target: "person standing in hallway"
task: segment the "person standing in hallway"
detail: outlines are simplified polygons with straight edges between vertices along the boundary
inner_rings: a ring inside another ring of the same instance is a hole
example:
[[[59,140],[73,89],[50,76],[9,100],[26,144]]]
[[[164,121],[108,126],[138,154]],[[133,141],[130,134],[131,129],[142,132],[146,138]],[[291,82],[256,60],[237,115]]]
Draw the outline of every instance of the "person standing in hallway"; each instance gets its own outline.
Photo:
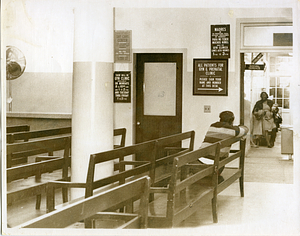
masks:
[[[276,126],[274,122],[274,118],[272,108],[274,103],[272,100],[268,99],[268,94],[265,92],[261,92],[260,96],[261,100],[257,101],[254,107],[252,112],[253,116],[252,117],[252,121],[251,138],[254,145],[259,146],[262,137],[264,137],[266,140],[268,147],[271,148],[274,146],[275,136],[276,138]]]

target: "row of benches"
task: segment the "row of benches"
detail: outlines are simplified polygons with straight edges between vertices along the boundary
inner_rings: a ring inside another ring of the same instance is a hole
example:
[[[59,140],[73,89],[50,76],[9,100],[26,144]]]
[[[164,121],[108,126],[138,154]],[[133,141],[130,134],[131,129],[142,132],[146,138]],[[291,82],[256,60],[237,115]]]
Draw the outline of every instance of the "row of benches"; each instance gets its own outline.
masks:
[[[69,168],[71,165],[71,159],[70,155],[71,149],[71,127],[66,127],[59,129],[54,129],[13,133],[17,140],[27,140],[24,142],[18,142],[7,144],[7,164],[6,175],[8,184],[7,187],[7,203],[11,204],[15,201],[32,196],[37,196],[36,209],[40,209],[41,194],[46,193],[46,188],[48,180],[41,177],[45,173],[56,171],[60,171],[53,180],[69,180]],[[121,136],[119,144],[115,145],[115,148],[125,146],[126,128],[114,129],[114,137]],[[34,156],[34,161],[31,163],[27,163],[27,158],[30,156]],[[21,185],[15,182],[26,178]],[[12,164],[23,164],[16,166],[12,166]],[[60,134],[60,136],[50,137],[51,136]],[[32,181],[32,177],[34,177],[35,181]],[[47,156],[38,156],[42,154]]]
[[[50,138],[48,137],[67,135],[71,136],[71,127],[60,127],[62,128],[48,129],[44,130],[28,131],[22,131],[11,133],[7,133],[7,166],[8,168],[15,165],[26,163],[28,162],[28,156],[37,155],[44,153],[48,153],[48,155],[53,156],[53,151],[51,145],[44,145],[42,146],[38,144],[35,147],[34,144],[28,144],[20,145],[19,142],[22,141],[26,142],[30,140],[35,140],[43,138]],[[119,144],[114,145],[114,148],[122,147],[125,146],[126,130],[125,128],[114,129],[114,137],[121,136]],[[19,126],[22,127],[30,127],[28,126]]]
[[[193,213],[199,210],[199,205],[204,197],[212,198],[212,203],[213,221],[217,223],[217,195],[223,190],[239,178],[241,195],[244,196],[243,183],[244,160],[245,150],[245,141],[240,138],[233,138],[225,140],[197,150],[193,151],[194,137],[194,131],[191,131],[146,142],[91,155],[90,158],[86,181],[85,183],[76,183],[61,181],[50,181],[47,185],[47,209],[49,213],[22,225],[22,227],[65,227],[71,223],[75,223],[79,220],[85,219],[85,227],[89,228],[95,226],[95,222],[93,216],[99,211],[111,209],[111,210],[121,209],[120,200],[114,202],[114,198],[110,199],[108,208],[99,210],[99,208],[86,211],[83,215],[77,216],[64,223],[58,223],[63,221],[66,212],[75,211],[79,209],[83,210],[83,206],[92,202],[101,199],[106,193],[101,193],[101,188],[107,186],[113,187],[119,184],[118,191],[128,183],[137,178],[146,175],[150,176],[149,190],[145,190],[150,200],[149,207],[151,213],[143,216],[147,223],[147,227],[151,228],[164,227],[172,227],[177,225]],[[67,202],[66,191],[63,191],[63,196],[64,204],[55,211],[54,198],[55,189],[60,188],[66,189],[72,187],[85,188],[85,197]],[[97,164],[117,159],[119,159],[119,169],[117,174],[98,180],[94,180],[95,168]],[[138,212],[142,218],[141,212],[148,212],[148,206],[145,202],[136,209],[134,203],[138,196],[132,196],[124,201],[125,209],[120,210],[118,214],[124,211],[131,214]],[[239,150],[235,151],[224,160],[219,161],[219,152],[222,147],[228,146],[236,142],[240,142],[240,146]],[[191,140],[187,148],[171,148],[176,149],[175,153],[165,156],[161,156],[162,150],[170,149],[171,144],[180,143],[187,139]],[[223,171],[225,179],[222,183],[218,183],[218,170],[235,159],[239,159],[239,166],[235,168],[227,168]],[[157,195],[167,195],[166,202],[160,210],[164,209],[163,215],[158,215],[155,206],[157,203]],[[197,161],[199,157],[207,156],[213,154],[215,157],[213,165],[204,165]],[[125,161],[124,157],[130,155],[141,155],[140,161]],[[126,190],[125,192],[117,195],[128,195]],[[145,227],[145,220],[143,221],[142,227]],[[129,164],[132,168],[125,168]],[[115,207],[110,207],[112,203]],[[159,152],[160,156],[156,158]]]

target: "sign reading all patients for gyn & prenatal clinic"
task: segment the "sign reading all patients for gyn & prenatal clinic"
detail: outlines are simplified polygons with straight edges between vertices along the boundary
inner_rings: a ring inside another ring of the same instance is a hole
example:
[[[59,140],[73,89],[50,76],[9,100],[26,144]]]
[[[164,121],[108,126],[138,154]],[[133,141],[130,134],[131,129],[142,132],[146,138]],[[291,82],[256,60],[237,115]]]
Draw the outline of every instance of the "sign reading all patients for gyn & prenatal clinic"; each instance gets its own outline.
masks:
[[[193,95],[208,95],[223,96],[227,96],[228,86],[228,79],[227,81],[228,73],[228,69],[227,60],[200,59],[194,59],[193,78]]]

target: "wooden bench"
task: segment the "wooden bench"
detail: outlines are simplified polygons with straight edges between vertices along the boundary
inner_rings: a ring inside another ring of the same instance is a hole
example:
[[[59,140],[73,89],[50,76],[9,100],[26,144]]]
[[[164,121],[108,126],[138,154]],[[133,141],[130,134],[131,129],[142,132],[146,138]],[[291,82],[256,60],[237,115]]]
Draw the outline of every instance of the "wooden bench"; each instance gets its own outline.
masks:
[[[95,191],[103,187],[115,184],[124,184],[125,182],[137,177],[148,174],[152,169],[153,171],[152,165],[154,165],[155,153],[155,141],[151,141],[147,142],[133,145],[95,154],[91,154],[90,156],[87,174],[86,181],[85,183],[80,183],[60,181],[50,181],[48,184],[47,201],[46,199],[47,209],[48,212],[55,210],[55,189],[60,188],[85,188],[85,197],[89,197],[93,195]],[[95,169],[97,165],[103,163],[116,160],[117,158],[119,167],[117,172],[111,176],[106,177],[101,179],[95,179]],[[130,157],[141,153],[144,153],[148,158],[144,161],[126,161],[125,159],[126,155]],[[124,167],[128,165],[134,167],[126,170],[126,168]],[[66,203],[68,199],[63,199],[64,203]]]
[[[51,136],[60,135],[71,134],[71,127],[60,127],[62,128],[49,129],[32,131],[26,130],[28,131],[13,133],[8,133],[7,136],[7,143],[13,143],[20,140],[27,141],[31,139],[42,138],[48,137]]]
[[[6,133],[12,133],[21,132],[28,131],[30,130],[30,126],[28,125],[17,125],[13,126],[7,126],[6,129]]]
[[[203,148],[175,157],[172,170],[172,175],[168,184],[166,187],[151,187],[149,192],[155,194],[154,201],[150,203],[150,214],[148,217],[149,222],[148,224],[150,228],[167,228],[177,226],[184,220],[196,211],[201,211],[201,207],[204,197],[212,200],[212,204],[213,222],[217,222],[217,195],[226,188],[239,179],[241,196],[244,196],[243,180],[245,147],[245,141],[240,138],[230,138]],[[220,162],[219,158],[220,149],[240,141],[240,149],[232,153]],[[222,173],[224,181],[218,184],[218,170],[230,162],[239,158],[239,166],[232,168],[226,167]],[[212,165],[201,164],[198,160],[199,157],[203,157],[214,154],[214,161]],[[158,203],[164,202],[163,205]]]
[[[64,180],[68,180],[68,169],[70,166],[70,154],[71,136],[63,136],[65,137],[60,137],[35,141],[31,141],[14,144],[11,144],[10,149],[14,149],[17,145],[19,150],[26,150],[32,154],[40,154],[47,153],[57,151],[63,151],[62,157],[56,156],[51,157],[47,156],[38,158],[40,162],[32,163],[15,167],[11,167],[6,169],[7,177],[7,182],[11,182],[7,186],[7,203],[9,204],[15,201],[26,198],[26,197],[37,196],[36,209],[40,209],[41,194],[46,192],[46,185],[47,181],[45,181],[41,178],[42,174],[55,171],[56,170],[62,170],[61,175],[58,179]],[[20,184],[15,184],[13,181],[26,179]]]
[[[58,210],[48,213],[23,224],[17,227],[20,228],[63,228],[74,225],[76,223],[85,220],[92,222],[91,227],[94,228],[102,228],[103,226],[106,228],[120,228],[124,229],[131,228],[147,228],[148,199],[150,182],[149,177],[144,177],[116,187],[69,205]],[[128,201],[134,200],[140,200],[139,207],[139,212],[136,214],[121,213],[113,212],[121,207],[126,205]]]
[[[18,144],[21,142],[14,143],[21,140],[26,141],[39,139],[46,138],[57,135],[62,136],[69,134],[71,137],[71,127],[62,127],[62,128],[42,130],[25,132],[21,132],[12,134],[7,134],[7,166],[8,168],[15,165],[21,164],[28,163],[28,157],[33,155],[40,154],[39,151],[35,152],[25,145]],[[120,136],[119,144],[114,145],[114,148],[117,148],[125,146],[126,130],[125,128],[114,129],[114,137]],[[48,152],[49,156],[51,156],[54,154],[52,152]]]
[[[156,142],[156,152],[155,163],[153,173],[154,171],[154,178],[153,182],[154,186],[164,186],[168,183],[170,178],[172,174],[172,164],[175,157],[182,154],[192,151],[194,147],[194,143],[195,131],[186,131],[188,132],[180,133],[160,138],[155,140]],[[185,146],[188,146],[183,148],[183,143],[181,142],[186,142]]]
[[[92,195],[94,190],[104,186],[117,182],[121,184],[125,183],[126,178],[133,178],[142,175],[149,174],[151,181],[151,185],[161,185],[168,178],[170,178],[171,174],[166,172],[162,167],[162,171],[155,171],[157,170],[165,165],[169,165],[173,160],[175,156],[191,151],[194,145],[194,131],[191,131],[183,133],[177,134],[150,141],[112,150],[91,155],[90,158],[86,181],[85,183],[67,183],[54,181],[49,183],[47,198],[47,207],[48,211],[54,210],[54,189],[65,186],[72,188],[73,187],[86,188],[85,197],[88,197]],[[112,176],[107,177],[99,180],[94,180],[94,171],[96,165],[111,160],[117,160],[116,164],[118,172]],[[125,160],[125,156],[135,156],[137,155],[143,156],[143,160],[138,161],[132,160]],[[162,150],[167,149],[168,153],[172,149],[176,149],[175,153],[167,157],[161,156]],[[190,142],[187,148],[178,147],[177,144],[189,139]],[[125,166],[132,166],[133,168],[125,171]],[[177,147],[170,147],[175,144]]]

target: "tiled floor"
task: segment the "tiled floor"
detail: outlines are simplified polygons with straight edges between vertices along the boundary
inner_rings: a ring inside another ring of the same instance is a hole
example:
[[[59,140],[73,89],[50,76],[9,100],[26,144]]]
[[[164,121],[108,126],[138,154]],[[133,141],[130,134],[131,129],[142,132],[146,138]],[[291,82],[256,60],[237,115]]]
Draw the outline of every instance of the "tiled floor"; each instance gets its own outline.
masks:
[[[296,215],[297,208],[295,207],[296,197],[294,193],[293,178],[293,160],[286,160],[286,156],[281,155],[280,150],[280,132],[276,143],[273,148],[262,147],[256,148],[251,148],[246,157],[245,164],[245,197],[240,197],[238,181],[218,195],[218,223],[212,223],[212,214],[210,201],[204,204],[202,209],[197,212],[184,221],[179,227],[172,229],[147,229],[142,232],[138,231],[129,231],[104,231],[114,235],[140,235],[141,233],[147,235],[237,235],[300,235],[300,222]],[[12,226],[18,225],[22,220],[15,217],[27,210],[23,209],[29,206],[34,209],[34,198],[18,206],[8,207],[8,218]],[[86,231],[77,230],[76,234],[86,234]],[[67,233],[75,235],[75,231],[68,229]],[[43,214],[44,209],[42,208],[39,214]],[[100,234],[103,235],[103,231],[99,231]],[[27,217],[33,217],[28,214]],[[36,234],[36,232],[31,233]]]

